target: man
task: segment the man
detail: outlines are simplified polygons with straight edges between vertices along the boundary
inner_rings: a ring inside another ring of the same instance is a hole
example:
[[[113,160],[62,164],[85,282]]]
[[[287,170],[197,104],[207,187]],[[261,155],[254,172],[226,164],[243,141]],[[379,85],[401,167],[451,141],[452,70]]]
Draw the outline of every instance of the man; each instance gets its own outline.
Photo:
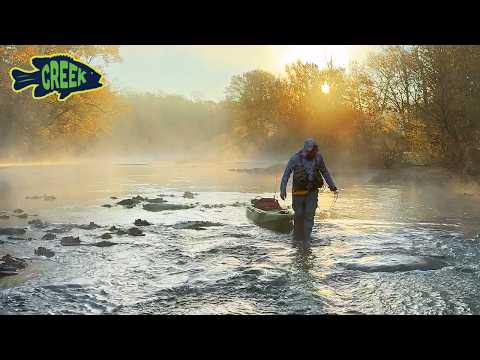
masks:
[[[318,144],[312,139],[305,140],[303,149],[292,156],[288,162],[281,181],[280,192],[280,196],[284,201],[287,195],[286,191],[288,180],[293,171],[292,199],[292,204],[294,212],[294,233],[296,238],[305,239],[310,239],[314,221],[314,217],[318,201],[318,189],[323,186],[323,177],[332,192],[336,192],[337,188],[325,164],[322,156],[318,151]]]

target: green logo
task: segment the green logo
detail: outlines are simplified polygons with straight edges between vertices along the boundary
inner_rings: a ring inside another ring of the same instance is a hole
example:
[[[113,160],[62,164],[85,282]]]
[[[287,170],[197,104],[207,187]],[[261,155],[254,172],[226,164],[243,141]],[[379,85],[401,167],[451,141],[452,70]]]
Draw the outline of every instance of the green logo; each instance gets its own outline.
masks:
[[[34,70],[30,71],[17,68],[10,69],[10,75],[12,79],[12,90],[18,93],[32,86],[32,94],[33,98],[38,99],[44,98],[51,94],[58,93],[58,100],[63,101],[67,99],[71,94],[91,91],[99,89],[103,87],[102,76],[98,71],[89,65],[64,54],[57,54],[49,56],[38,56],[32,57],[30,61]]]

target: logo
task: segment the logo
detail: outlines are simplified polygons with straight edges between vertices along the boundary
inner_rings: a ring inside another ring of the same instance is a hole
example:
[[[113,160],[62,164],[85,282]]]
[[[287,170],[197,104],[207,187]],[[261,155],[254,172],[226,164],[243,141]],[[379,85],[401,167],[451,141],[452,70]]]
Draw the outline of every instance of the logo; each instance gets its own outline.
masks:
[[[30,71],[21,69],[17,67],[11,69],[10,74],[12,81],[12,90],[18,93],[32,86],[32,94],[33,98],[38,99],[44,98],[54,93],[58,93],[58,101],[65,101],[71,94],[93,91],[103,87],[102,76],[99,72],[89,65],[77,60],[72,57],[65,54],[56,54],[51,56],[35,56],[31,58],[30,63],[35,70]]]

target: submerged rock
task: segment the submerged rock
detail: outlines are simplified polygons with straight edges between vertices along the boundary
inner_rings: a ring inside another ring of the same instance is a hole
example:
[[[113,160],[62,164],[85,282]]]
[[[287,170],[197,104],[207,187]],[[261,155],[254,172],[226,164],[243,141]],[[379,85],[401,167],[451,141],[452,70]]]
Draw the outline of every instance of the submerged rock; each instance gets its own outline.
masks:
[[[224,233],[223,236],[225,236],[237,238],[251,238],[252,236],[248,234],[236,233]]]
[[[240,172],[256,174],[268,174],[275,173],[281,171],[283,171],[284,167],[285,166],[281,164],[278,164],[263,168],[239,168],[229,169],[229,171]]]
[[[206,204],[201,206],[204,208],[223,208],[227,206],[224,204]]]
[[[156,196],[161,197],[175,197],[175,195],[173,194],[159,194]]]
[[[136,219],[134,223],[134,225],[139,226],[148,226],[153,224],[145,220],[140,219]]]
[[[14,257],[8,254],[7,254],[1,258],[0,259],[0,264],[9,266],[13,267],[17,269],[24,269],[28,266],[26,260],[19,258]]]
[[[79,237],[67,236],[68,237],[63,237],[61,240],[61,245],[66,246],[74,246],[82,244]]]
[[[13,212],[17,214],[20,214],[24,212],[22,209],[15,209]]]
[[[229,204],[205,204],[201,206],[204,208],[208,208],[206,209],[215,208],[224,208],[228,206],[237,207],[244,206],[247,204],[243,202],[236,201],[236,202]]]
[[[149,203],[163,203],[168,202],[162,198],[159,198],[149,199],[148,198],[144,200]]]
[[[42,238],[42,240],[54,240],[56,237],[56,235],[52,233],[49,233],[45,234]]]
[[[22,228],[0,228],[0,235],[21,235],[26,233],[26,230]]]
[[[194,207],[193,205],[171,204],[166,203],[168,204],[161,203],[163,204],[147,204],[143,205],[143,209],[147,211],[158,212],[156,211],[175,210],[189,209]]]
[[[49,232],[56,233],[64,233],[72,230],[75,226],[71,224],[65,224],[67,225],[63,225],[60,227],[54,228],[49,230]]]
[[[122,229],[118,229],[116,233],[116,234],[120,236],[122,235],[126,235],[128,233]]]
[[[9,219],[10,217],[11,216],[5,215],[0,215],[0,219]]]
[[[119,244],[118,243],[107,241],[101,241],[96,243],[90,244],[91,246],[102,247],[107,247],[115,245]]]
[[[112,196],[109,198],[114,200],[118,199],[118,197]]]
[[[384,256],[367,258],[361,261],[363,262],[340,264],[349,270],[355,270],[365,272],[401,272],[417,270],[424,271],[441,269],[449,264],[438,257],[430,256],[420,256],[398,255],[392,256]]]
[[[108,239],[112,238],[112,235],[109,233],[105,233],[100,237],[103,239]]]
[[[7,239],[14,240],[30,241],[32,240],[32,238],[28,238],[27,240],[27,238],[19,237],[12,236],[8,236]]]
[[[28,218],[28,214],[24,213],[23,214],[17,215],[16,216],[16,217],[21,218],[23,219]]]
[[[46,201],[51,201],[56,199],[56,197],[54,196],[48,195],[38,196],[40,195],[37,195],[33,196],[26,196],[25,199],[33,200],[37,200],[42,199]]]
[[[184,191],[183,197],[186,198],[193,199],[195,195],[199,195],[198,194],[190,192],[191,191],[186,191],[185,193]]]
[[[145,235],[141,229],[134,227],[132,227],[128,229],[128,235],[133,236],[145,236]]]
[[[102,206],[103,207],[110,208],[113,206],[109,204],[105,204],[100,206]]]
[[[53,251],[48,249],[44,247],[40,247],[34,250],[34,254],[38,256],[52,257],[56,254]]]
[[[202,230],[206,230],[206,227],[218,226],[222,226],[225,224],[206,221],[186,221],[184,222],[180,222],[174,225],[173,227],[177,229],[185,229]]]

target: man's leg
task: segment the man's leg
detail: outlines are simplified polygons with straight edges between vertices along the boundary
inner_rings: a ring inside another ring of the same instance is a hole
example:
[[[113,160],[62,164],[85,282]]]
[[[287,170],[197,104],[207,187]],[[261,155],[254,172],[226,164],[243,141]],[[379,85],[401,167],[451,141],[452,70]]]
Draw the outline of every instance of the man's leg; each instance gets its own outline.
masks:
[[[297,239],[304,239],[304,230],[305,208],[305,202],[306,196],[298,195],[293,195],[292,200],[292,205],[294,212],[294,237]]]
[[[308,193],[306,197],[305,206],[304,225],[305,231],[305,237],[310,240],[314,222],[314,217],[315,213],[318,203],[318,191],[313,191]]]

